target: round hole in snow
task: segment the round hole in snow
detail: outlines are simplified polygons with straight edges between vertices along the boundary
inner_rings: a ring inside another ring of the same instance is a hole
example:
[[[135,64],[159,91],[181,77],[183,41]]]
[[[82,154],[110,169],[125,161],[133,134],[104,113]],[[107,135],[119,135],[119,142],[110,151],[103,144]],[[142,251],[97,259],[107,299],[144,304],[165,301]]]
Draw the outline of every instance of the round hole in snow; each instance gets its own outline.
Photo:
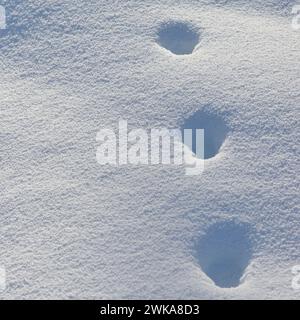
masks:
[[[182,136],[184,140],[184,129],[192,129],[192,150],[194,154],[197,154],[196,149],[197,142],[196,135],[196,129],[204,129],[204,156],[201,156],[205,159],[210,159],[217,155],[219,151],[225,140],[229,130],[223,119],[220,116],[205,112],[206,111],[198,111],[185,121],[182,127]]]
[[[200,240],[197,247],[197,258],[202,269],[214,282],[218,286],[222,288],[230,288],[239,286],[245,270],[249,264],[252,254],[252,246],[249,235],[249,225],[243,223],[227,222],[218,223],[209,228],[207,232]]]
[[[189,24],[181,22],[168,22],[170,23],[163,24],[159,30],[158,35],[158,42],[161,46],[170,51],[174,54],[179,55],[186,55],[192,53],[199,42],[199,35]]]

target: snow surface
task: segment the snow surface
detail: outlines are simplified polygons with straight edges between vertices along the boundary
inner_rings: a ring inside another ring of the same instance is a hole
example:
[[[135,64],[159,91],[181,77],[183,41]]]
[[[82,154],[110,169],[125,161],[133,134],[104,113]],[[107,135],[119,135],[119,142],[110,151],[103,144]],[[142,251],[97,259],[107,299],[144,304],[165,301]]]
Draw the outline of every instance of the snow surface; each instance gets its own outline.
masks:
[[[6,290],[0,293],[0,297],[6,299],[123,299],[127,298],[238,299],[300,299],[300,292],[292,289],[292,267],[300,263],[299,179],[300,32],[291,28],[291,8],[297,2],[286,0],[251,1],[175,0],[87,1],[65,0],[2,1],[7,11],[7,30],[0,30],[1,97],[0,164],[1,205],[0,210],[0,264],[6,268]],[[205,170],[202,176],[186,176],[184,166],[100,166],[96,161],[96,134],[102,128],[117,127],[119,119],[127,119],[131,129],[161,127],[178,128],[199,112],[222,120],[228,131],[217,155],[205,161]],[[170,24],[174,26],[185,26],[191,37],[185,45],[174,44],[182,55],[174,54],[164,47],[174,43],[165,31],[166,43],[160,40],[160,31]]]

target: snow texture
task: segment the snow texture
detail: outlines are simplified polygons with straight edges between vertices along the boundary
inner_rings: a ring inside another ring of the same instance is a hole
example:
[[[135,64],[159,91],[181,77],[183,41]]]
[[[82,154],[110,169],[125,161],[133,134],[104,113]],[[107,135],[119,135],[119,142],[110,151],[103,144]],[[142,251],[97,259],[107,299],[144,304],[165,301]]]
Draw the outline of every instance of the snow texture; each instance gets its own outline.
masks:
[[[7,15],[7,30],[0,30],[0,95],[1,99],[0,160],[0,265],[6,268],[6,289],[0,293],[2,299],[161,299],[300,299],[300,292],[292,289],[292,267],[300,263],[299,176],[300,32],[291,28],[291,10],[296,1],[284,0],[159,0],[98,1],[56,0],[8,0],[0,3],[5,6]],[[186,176],[184,166],[100,166],[96,161],[96,133],[103,128],[117,128],[119,119],[128,120],[131,129],[164,127],[180,128],[197,120],[210,128],[207,142],[210,149],[204,173],[198,176]]]

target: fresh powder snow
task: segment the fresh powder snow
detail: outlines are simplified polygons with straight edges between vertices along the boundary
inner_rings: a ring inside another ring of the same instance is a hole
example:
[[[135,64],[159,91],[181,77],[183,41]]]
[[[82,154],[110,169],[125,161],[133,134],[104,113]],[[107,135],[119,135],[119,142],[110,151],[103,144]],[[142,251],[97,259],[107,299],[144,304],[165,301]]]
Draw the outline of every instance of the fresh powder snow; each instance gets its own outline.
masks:
[[[1,118],[0,141],[0,267],[0,299],[300,299],[300,211],[299,193],[300,91],[300,31],[297,27],[297,0],[148,0],[92,0],[88,1],[66,0],[0,0],[2,16],[0,32],[0,104]],[[185,175],[185,165],[99,165],[95,156],[99,143],[96,139],[98,131],[107,127],[117,131],[119,120],[128,120],[128,130],[157,128],[186,129],[203,128],[205,132],[204,171],[198,175]]]

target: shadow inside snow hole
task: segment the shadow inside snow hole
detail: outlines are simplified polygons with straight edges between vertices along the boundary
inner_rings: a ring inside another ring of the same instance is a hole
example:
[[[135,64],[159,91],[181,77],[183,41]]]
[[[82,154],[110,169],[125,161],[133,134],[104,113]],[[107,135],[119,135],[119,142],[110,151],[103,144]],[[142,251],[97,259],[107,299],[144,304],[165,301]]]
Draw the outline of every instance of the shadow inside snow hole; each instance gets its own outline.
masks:
[[[199,41],[199,35],[189,24],[181,22],[168,22],[170,23],[163,24],[159,30],[158,35],[158,44],[171,52],[176,55],[185,55],[193,53],[194,49],[198,45]]]
[[[204,154],[204,159],[208,159],[212,158],[217,155],[225,140],[227,136],[229,130],[222,118],[217,115],[211,114],[204,111],[198,111],[185,121],[181,129],[183,140],[184,138],[184,129],[192,129],[192,150],[195,155],[197,154],[196,149],[197,142],[196,135],[196,129],[204,129],[204,152],[199,154]]]
[[[239,286],[245,270],[249,264],[252,256],[252,244],[250,238],[250,230],[249,225],[243,223],[227,222],[218,223],[209,228],[207,232],[200,240],[197,246],[197,250],[196,257],[202,269],[208,277],[212,279],[216,285],[222,288],[230,288]]]

